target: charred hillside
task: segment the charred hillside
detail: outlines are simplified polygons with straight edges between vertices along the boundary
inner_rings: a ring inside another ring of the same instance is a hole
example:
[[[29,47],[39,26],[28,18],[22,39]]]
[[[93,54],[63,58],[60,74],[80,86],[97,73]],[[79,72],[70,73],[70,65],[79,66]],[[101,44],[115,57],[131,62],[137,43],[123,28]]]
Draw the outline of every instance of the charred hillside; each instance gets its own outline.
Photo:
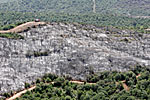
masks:
[[[17,33],[24,37],[24,39],[16,39],[18,40],[4,38],[0,38],[0,93],[7,92],[11,90],[16,90],[24,88],[24,83],[26,82],[30,83],[39,77],[43,76],[46,73],[54,73],[58,75],[68,75],[74,78],[74,79],[78,79],[85,80],[87,75],[94,72],[106,71],[114,71],[112,70],[121,71],[127,71],[132,68],[136,65],[139,64],[143,66],[147,66],[150,65],[150,34],[141,34],[126,30],[115,30],[109,29],[106,31],[101,28],[96,27],[91,25],[83,25],[75,23],[76,24],[62,23],[51,23],[46,25],[33,28],[25,32]]]

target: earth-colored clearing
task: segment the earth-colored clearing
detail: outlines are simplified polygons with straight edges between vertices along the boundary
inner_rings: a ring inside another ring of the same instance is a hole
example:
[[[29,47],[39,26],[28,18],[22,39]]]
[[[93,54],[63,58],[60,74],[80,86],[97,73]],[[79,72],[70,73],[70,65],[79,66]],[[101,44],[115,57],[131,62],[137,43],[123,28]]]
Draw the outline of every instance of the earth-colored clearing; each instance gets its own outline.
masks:
[[[0,33],[17,33],[22,32],[29,29],[30,28],[35,27],[41,25],[45,25],[47,23],[45,22],[28,22],[23,24],[22,24],[12,29],[8,30],[0,30]]]

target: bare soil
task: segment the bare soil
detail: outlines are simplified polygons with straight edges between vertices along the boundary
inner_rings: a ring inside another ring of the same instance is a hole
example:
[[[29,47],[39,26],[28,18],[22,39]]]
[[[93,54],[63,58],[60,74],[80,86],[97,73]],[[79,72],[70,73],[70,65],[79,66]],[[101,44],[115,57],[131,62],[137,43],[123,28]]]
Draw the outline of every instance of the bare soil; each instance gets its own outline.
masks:
[[[137,78],[141,76],[141,74],[139,74],[135,77]]]
[[[17,33],[22,32],[32,27],[35,27],[41,25],[45,25],[47,23],[45,22],[29,22],[22,24],[12,29],[8,30],[0,30],[0,33]]]
[[[36,88],[36,86],[34,86],[28,89],[26,89],[18,93],[11,97],[5,100],[13,100],[19,97],[22,97],[20,96],[28,91],[30,91]]]

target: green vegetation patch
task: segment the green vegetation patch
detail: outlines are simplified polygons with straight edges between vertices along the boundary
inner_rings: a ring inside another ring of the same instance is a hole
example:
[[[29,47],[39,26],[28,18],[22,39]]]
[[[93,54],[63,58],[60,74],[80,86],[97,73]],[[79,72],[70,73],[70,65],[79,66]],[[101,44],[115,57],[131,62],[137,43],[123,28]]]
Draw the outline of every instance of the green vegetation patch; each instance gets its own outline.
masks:
[[[15,27],[20,25],[24,23],[27,23],[25,22],[18,22],[14,24],[3,25],[5,26],[0,27],[1,30],[9,30],[15,28]]]
[[[24,37],[15,33],[0,33],[0,37],[4,38],[15,39],[24,39]]]
[[[4,3],[0,4],[0,11],[11,11],[28,12],[43,12],[41,11],[60,13],[89,13],[93,12],[93,0],[13,0],[14,1],[12,2]],[[149,0],[95,0],[96,9],[96,13],[101,13],[109,14],[107,13],[120,14],[126,15],[149,16],[150,14],[150,10],[149,12],[150,7],[150,3]],[[12,0],[0,0],[0,3],[6,1],[4,2],[11,1],[13,1]]]
[[[76,22],[82,24],[90,24],[95,25],[99,27],[105,27],[107,26],[111,28],[108,28],[108,29],[110,32],[112,28],[111,27],[116,27],[118,29],[126,29],[135,30],[139,32],[145,32],[145,28],[146,29],[150,27],[150,19],[134,18],[127,17],[123,16],[119,16],[111,14],[92,14],[94,13],[79,14],[75,13],[77,14],[60,13],[48,12],[37,12],[33,13],[25,12],[27,13],[13,12],[0,12],[0,29],[4,29],[7,30],[12,28],[20,24],[28,21],[32,21],[36,18],[38,18],[42,21],[51,22],[67,22],[72,23]]]

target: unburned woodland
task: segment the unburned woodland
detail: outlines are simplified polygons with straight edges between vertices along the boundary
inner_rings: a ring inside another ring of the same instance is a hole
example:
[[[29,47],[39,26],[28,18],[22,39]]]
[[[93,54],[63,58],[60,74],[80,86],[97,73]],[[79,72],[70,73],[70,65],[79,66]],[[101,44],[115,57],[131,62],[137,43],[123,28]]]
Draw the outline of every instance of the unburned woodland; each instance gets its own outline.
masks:
[[[31,84],[25,83],[25,88],[28,88],[36,84],[37,87],[35,89],[24,94],[19,98],[15,99],[18,100],[149,100],[150,98],[150,69],[144,68],[140,66],[135,66],[137,67],[133,67],[133,69],[128,72],[119,72],[113,71],[111,72],[107,71],[99,73],[92,73],[91,71],[91,75],[87,76],[87,80],[82,84],[78,83],[71,83],[72,78],[68,76],[61,77],[54,74],[48,74],[44,75],[41,79],[37,79],[36,81]],[[3,94],[7,97],[13,95],[13,92],[9,93]]]

